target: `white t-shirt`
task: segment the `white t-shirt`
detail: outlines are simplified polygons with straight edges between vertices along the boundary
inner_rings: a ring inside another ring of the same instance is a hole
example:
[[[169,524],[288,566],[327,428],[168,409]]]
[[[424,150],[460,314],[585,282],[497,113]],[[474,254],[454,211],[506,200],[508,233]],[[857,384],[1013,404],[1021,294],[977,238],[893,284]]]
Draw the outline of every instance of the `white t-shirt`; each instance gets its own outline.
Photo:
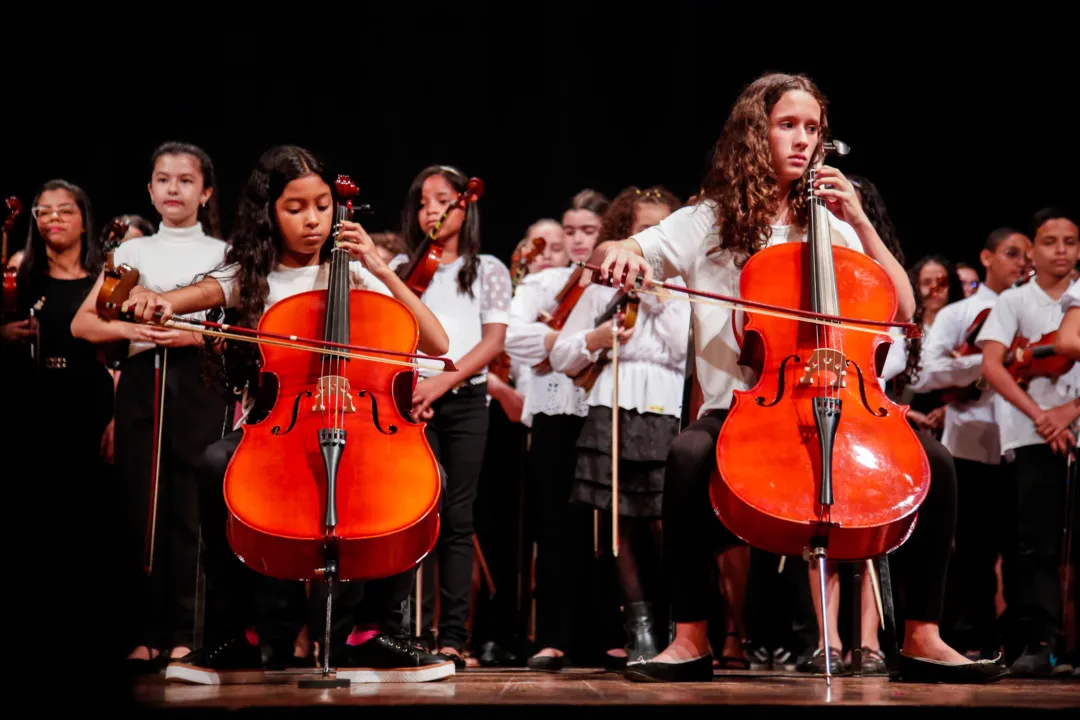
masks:
[[[133,238],[120,244],[114,252],[114,265],[126,264],[139,271],[139,284],[154,292],[162,293],[191,285],[201,279],[202,275],[221,265],[227,249],[227,242],[203,234],[201,223],[185,228],[166,227],[162,222],[154,235]],[[129,346],[129,357],[155,346],[152,342],[131,342]],[[205,319],[205,313],[194,313],[189,316],[198,319]]]
[[[1073,282],[1068,289],[1063,295],[1061,299],[1061,304],[1063,313],[1074,307],[1080,307],[1080,282]]]
[[[450,263],[439,265],[429,285],[421,297],[422,301],[440,321],[449,338],[449,349],[445,356],[456,363],[482,341],[482,326],[486,324],[508,324],[510,303],[513,292],[509,271],[503,262],[491,255],[480,254],[477,275],[471,286],[472,297],[460,291],[458,284],[458,275],[464,263],[464,255]],[[409,259],[404,255],[400,255],[391,260],[390,266],[393,270]],[[487,373],[484,367],[474,377],[474,385],[486,381]],[[419,371],[422,377],[434,375],[436,371],[424,368]]]
[[[268,296],[263,312],[279,301],[300,293],[315,290],[323,290],[328,288],[330,263],[326,262],[318,265],[295,268],[279,265],[267,275],[268,287]],[[393,296],[388,287],[366,269],[360,261],[349,261],[350,285],[352,289],[368,290],[389,296]],[[233,264],[209,273],[220,285],[226,298],[226,307],[233,308],[238,306],[240,297],[240,288],[235,272],[237,266]]]
[[[982,349],[987,340],[993,340],[1009,348],[1018,334],[1033,343],[1060,327],[1064,314],[1061,302],[1053,299],[1033,279],[1019,287],[1004,290],[987,319],[975,343]],[[1016,448],[1045,443],[1032,420],[1018,408],[998,395],[994,411],[999,425],[1002,455]],[[1070,371],[1054,381],[1045,377],[1032,378],[1026,392],[1041,409],[1046,410],[1066,403],[1080,396],[1080,364],[1074,364]],[[1073,425],[1074,436],[1080,429],[1080,418]],[[1073,290],[1077,284],[1074,280],[1069,290]]]
[[[928,392],[948,387],[963,387],[975,382],[981,377],[982,355],[976,354],[955,358],[951,352],[963,342],[965,334],[981,311],[996,305],[1000,296],[982,282],[973,295],[944,307],[937,314],[933,324],[923,342],[922,363],[918,380],[912,387],[917,392]],[[975,401],[946,405],[942,442],[954,457],[994,465],[999,464],[1001,455],[999,428],[994,413],[997,393],[987,387]]]
[[[688,287],[738,298],[741,269],[735,265],[735,253],[730,250],[718,250],[719,240],[715,224],[716,218],[712,203],[708,201],[679,209],[657,224],[631,237],[639,245],[647,262],[653,267],[657,281],[680,276]],[[712,410],[729,409],[734,390],[747,390],[754,379],[751,370],[738,364],[741,351],[736,341],[732,324],[732,311],[728,308],[702,303],[692,303],[692,316],[695,350],[695,371],[704,398],[698,418]],[[831,226],[851,250],[865,252],[852,226],[830,215]],[[768,246],[806,240],[802,234],[791,234],[792,227],[774,225]]]

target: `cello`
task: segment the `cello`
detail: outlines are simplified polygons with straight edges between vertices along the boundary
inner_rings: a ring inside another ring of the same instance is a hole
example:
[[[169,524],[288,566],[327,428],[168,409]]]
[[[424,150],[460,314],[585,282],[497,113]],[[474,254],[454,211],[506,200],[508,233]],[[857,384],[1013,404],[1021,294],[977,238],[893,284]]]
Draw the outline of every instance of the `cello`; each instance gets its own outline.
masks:
[[[872,327],[855,320],[853,328],[835,322],[816,325],[776,321],[770,314],[748,310],[741,342],[743,363],[756,366],[758,381],[748,391],[737,390],[716,444],[716,464],[709,487],[714,512],[731,531],[752,546],[778,555],[801,555],[817,563],[823,607],[827,607],[826,560],[865,560],[886,554],[908,540],[930,485],[930,466],[924,450],[906,416],[908,407],[894,404],[881,389],[876,361],[891,339],[884,333],[857,332]],[[750,301],[831,316],[854,316],[880,325],[894,318],[899,300],[886,270],[865,254],[831,243],[829,208],[813,191],[817,168],[811,167],[808,188],[809,223],[807,242],[778,244],[753,254],[742,269],[739,296]],[[844,143],[826,142],[823,150],[846,155],[849,149]],[[827,618],[824,630],[827,681],[830,676]]]
[[[225,474],[224,491],[228,511],[227,536],[231,547],[244,563],[261,574],[288,580],[363,580],[389,577],[414,567],[432,550],[438,533],[440,480],[438,466],[422,426],[406,416],[415,375],[376,361],[326,354],[290,353],[261,344],[262,370],[275,376],[278,391],[269,415],[256,424],[244,426],[242,438]],[[258,331],[321,338],[341,346],[360,336],[377,347],[414,354],[420,333],[416,319],[402,302],[377,293],[349,288],[349,252],[336,247],[331,251],[329,289],[304,292],[276,303],[262,316]],[[348,219],[356,188],[347,176],[337,177],[337,225]]]

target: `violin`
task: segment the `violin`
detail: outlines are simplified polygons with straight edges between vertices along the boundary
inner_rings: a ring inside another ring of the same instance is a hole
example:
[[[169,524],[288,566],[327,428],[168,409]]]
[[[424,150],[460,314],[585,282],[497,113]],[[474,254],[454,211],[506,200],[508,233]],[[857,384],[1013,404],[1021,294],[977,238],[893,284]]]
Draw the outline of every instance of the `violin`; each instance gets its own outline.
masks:
[[[478,178],[474,177],[469,179],[465,190],[456,201],[448,206],[419,247],[410,263],[401,270],[399,275],[410,289],[420,297],[425,292],[440,264],[446,239],[438,239],[439,230],[452,211],[459,208],[464,209],[470,204],[476,202],[484,192],[484,183]]]
[[[975,344],[976,340],[992,309],[988,307],[979,312],[964,334],[964,340],[950,354],[955,358],[981,354],[981,350]],[[958,404],[976,400],[985,388],[981,386],[981,381],[960,387],[953,387],[942,389],[941,398],[945,404]]]
[[[532,264],[535,260],[546,248],[546,239],[542,237],[534,238],[532,246],[523,256],[519,248],[512,254],[510,271],[512,286],[515,290],[528,272],[528,265]],[[489,365],[488,372],[497,376],[509,385],[509,379],[511,364],[508,354],[504,352],[498,355]]]
[[[572,272],[564,286],[556,296],[556,308],[550,313],[542,313],[539,320],[549,326],[552,330],[559,331],[563,328],[573,309],[581,297],[585,287],[580,284],[583,271],[587,266],[583,263],[579,263],[578,267]],[[546,374],[551,372],[552,368],[549,360],[546,358],[532,367],[536,374]]]
[[[128,224],[118,219],[112,221],[103,248],[106,254],[106,260],[104,268],[104,283],[110,283],[114,286],[121,282],[120,272],[114,267],[114,251],[128,231]],[[98,348],[98,359],[107,367],[111,369],[118,369],[121,362],[128,354],[129,342],[125,339],[101,344]],[[137,284],[138,276],[137,271],[133,276],[129,276],[125,282],[131,283],[128,287],[128,292]]]
[[[1017,335],[1003,358],[1003,363],[1010,374],[1021,386],[1025,387],[1035,377],[1045,377],[1055,380],[1071,370],[1075,361],[1067,356],[1056,354],[1054,347],[1058,331],[1053,331],[1042,336],[1038,341],[1033,343],[1027,338]]]
[[[15,221],[21,212],[22,206],[17,197],[11,196],[6,199],[7,214],[2,229],[2,251],[0,251],[0,265],[2,265],[2,318],[0,324],[5,324],[17,320],[18,311],[17,288],[17,268],[8,268],[8,237]]]
[[[635,326],[641,298],[634,292],[619,292],[596,320],[595,327],[606,324],[619,313],[623,313],[622,321],[618,324],[624,328],[631,328]],[[589,392],[602,373],[605,366],[611,362],[611,353],[608,349],[601,353],[596,362],[590,364],[573,376],[575,385]]]
[[[235,554],[252,569],[274,578],[296,580],[348,580],[386,578],[414,567],[433,549],[439,530],[440,474],[422,424],[408,418],[416,375],[363,357],[283,352],[274,345],[261,344],[262,370],[275,376],[277,391],[269,416],[256,424],[243,426],[243,436],[225,474],[224,491],[228,511],[227,538]],[[323,339],[338,347],[358,337],[397,354],[415,356],[420,328],[415,317],[402,302],[375,292],[350,289],[349,252],[336,247],[331,251],[329,288],[301,293],[274,304],[260,320],[259,331]],[[351,199],[359,192],[348,176],[338,176],[335,186],[337,195],[336,228],[350,218]]]
[[[759,305],[848,320],[819,322],[814,327],[802,322],[776,322],[773,314],[746,310],[741,362],[757,369],[758,381],[749,391],[737,391],[718,439],[710,495],[714,510],[728,528],[752,546],[781,555],[808,554],[823,571],[826,555],[837,560],[864,560],[888,553],[908,539],[929,488],[930,470],[927,456],[906,417],[908,407],[894,404],[880,388],[876,358],[890,338],[886,333],[858,331],[892,323],[899,299],[886,271],[869,256],[831,243],[829,209],[812,191],[817,169],[811,167],[808,202],[810,213],[807,243],[785,243],[759,251],[747,260],[740,277],[740,297]],[[824,150],[847,154],[847,145],[829,142]]]

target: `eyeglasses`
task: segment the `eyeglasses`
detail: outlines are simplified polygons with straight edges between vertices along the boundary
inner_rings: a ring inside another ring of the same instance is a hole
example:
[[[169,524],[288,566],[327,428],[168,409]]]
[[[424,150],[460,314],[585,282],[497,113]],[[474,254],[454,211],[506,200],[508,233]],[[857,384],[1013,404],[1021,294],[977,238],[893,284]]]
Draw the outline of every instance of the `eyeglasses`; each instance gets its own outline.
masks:
[[[63,219],[69,219],[79,214],[79,210],[75,205],[69,204],[64,204],[57,207],[47,206],[36,206],[31,209],[31,213],[34,218],[38,219],[55,215]]]

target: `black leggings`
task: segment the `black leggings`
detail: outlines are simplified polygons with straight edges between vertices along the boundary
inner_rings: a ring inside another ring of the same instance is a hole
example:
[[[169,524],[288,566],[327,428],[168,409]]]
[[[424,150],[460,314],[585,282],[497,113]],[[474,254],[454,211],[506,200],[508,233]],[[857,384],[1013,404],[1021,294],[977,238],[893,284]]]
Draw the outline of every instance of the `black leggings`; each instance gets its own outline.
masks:
[[[740,541],[717,519],[708,496],[709,481],[715,466],[716,443],[727,412],[720,411],[705,416],[686,427],[672,444],[668,455],[663,503],[664,551],[665,570],[672,595],[673,618],[675,622],[686,623],[706,620],[709,614],[708,599],[715,568],[714,552]],[[929,459],[931,470],[931,487],[919,513],[915,529],[896,555],[905,566],[918,562],[918,567],[906,574],[905,593],[906,618],[937,623],[941,615],[949,554],[956,522],[956,476],[951,456],[939,442],[922,433],[917,433]]]

